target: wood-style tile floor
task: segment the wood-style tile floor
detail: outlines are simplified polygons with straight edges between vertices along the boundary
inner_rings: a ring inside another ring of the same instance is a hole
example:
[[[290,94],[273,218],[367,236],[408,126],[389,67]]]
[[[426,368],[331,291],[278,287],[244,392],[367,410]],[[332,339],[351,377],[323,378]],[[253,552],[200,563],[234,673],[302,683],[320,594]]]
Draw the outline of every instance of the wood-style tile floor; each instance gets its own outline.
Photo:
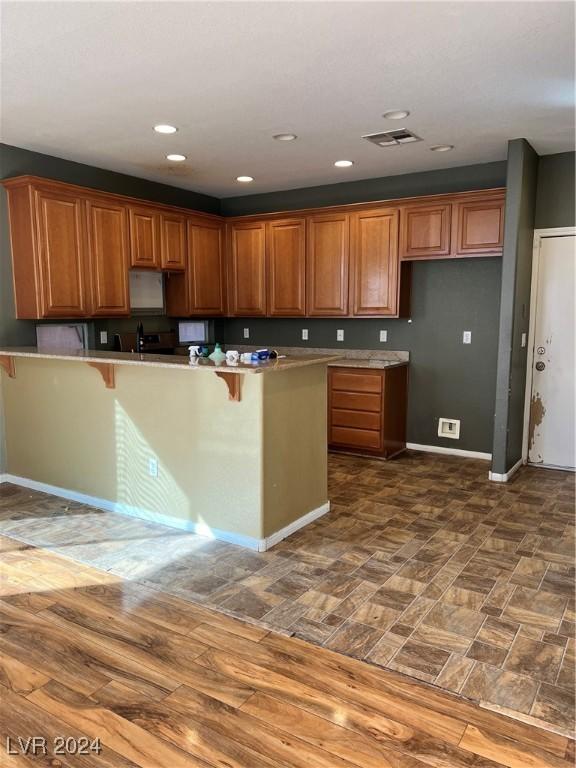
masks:
[[[422,683],[294,638],[279,635],[175,597],[0,535],[2,570],[0,605],[0,765],[69,767],[74,768],[415,768],[567,768],[573,764],[574,742],[563,736],[509,718]],[[56,755],[53,748],[59,738],[72,750],[99,741],[100,753]],[[38,755],[22,753],[33,736]]]
[[[331,513],[263,554],[5,485],[0,487],[0,532],[99,568],[108,573],[330,649],[416,678],[518,718],[563,733],[570,733],[574,722],[574,475],[524,467],[508,485],[488,482],[486,462],[414,453],[388,463],[345,456],[330,456]]]

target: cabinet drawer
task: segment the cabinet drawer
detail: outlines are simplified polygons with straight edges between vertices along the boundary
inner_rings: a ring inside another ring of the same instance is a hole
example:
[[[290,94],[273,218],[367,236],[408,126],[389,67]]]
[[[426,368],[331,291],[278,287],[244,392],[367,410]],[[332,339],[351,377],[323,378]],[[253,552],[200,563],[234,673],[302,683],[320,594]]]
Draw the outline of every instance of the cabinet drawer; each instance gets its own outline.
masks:
[[[361,429],[376,430],[380,430],[380,413],[376,412],[366,412],[354,410],[344,410],[333,408],[331,415],[331,424],[334,426],[349,427]]]
[[[380,374],[364,373],[351,373],[337,371],[339,372],[332,372],[330,381],[332,390],[344,390],[350,392],[382,393],[382,377]]]
[[[331,426],[330,441],[333,444],[351,447],[377,450],[381,448],[381,435],[380,431],[353,428],[336,426]]]
[[[344,409],[358,411],[374,412],[379,413],[382,407],[382,399],[380,394],[358,393],[338,391],[331,392],[331,400],[332,408],[337,409]]]

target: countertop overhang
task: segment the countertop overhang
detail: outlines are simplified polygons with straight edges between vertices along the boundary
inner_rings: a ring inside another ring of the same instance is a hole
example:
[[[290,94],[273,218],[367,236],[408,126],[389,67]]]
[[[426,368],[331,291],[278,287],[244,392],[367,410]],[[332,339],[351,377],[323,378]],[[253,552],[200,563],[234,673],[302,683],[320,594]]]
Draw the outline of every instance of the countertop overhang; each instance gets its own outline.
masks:
[[[0,356],[13,357],[63,360],[102,364],[148,366],[193,371],[204,370],[237,374],[258,374],[282,371],[311,365],[328,364],[339,360],[338,355],[300,355],[296,357],[280,358],[249,363],[228,363],[224,360],[218,363],[207,358],[195,358],[191,360],[187,356],[173,355],[161,355],[93,350],[82,350],[78,351],[58,350],[43,351],[33,347],[0,347]]]

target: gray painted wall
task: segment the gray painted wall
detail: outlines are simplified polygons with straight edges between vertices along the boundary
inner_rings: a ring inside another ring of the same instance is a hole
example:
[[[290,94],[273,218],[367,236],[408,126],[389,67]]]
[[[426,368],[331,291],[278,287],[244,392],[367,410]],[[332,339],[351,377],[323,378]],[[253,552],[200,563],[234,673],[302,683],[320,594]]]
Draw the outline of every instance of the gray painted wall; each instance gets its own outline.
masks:
[[[411,356],[408,415],[408,442],[487,452],[491,452],[496,372],[501,258],[486,258],[414,263],[412,289],[412,323],[402,319],[381,320],[377,319],[267,319],[239,318],[226,321],[225,340],[228,347],[244,343],[243,328],[250,327],[250,344],[258,346],[308,346],[408,350]],[[461,419],[461,439],[455,440],[437,437],[439,416]],[[462,345],[463,330],[472,331],[472,345]],[[345,329],[345,343],[336,342],[336,329]],[[379,342],[379,329],[388,330],[388,343]],[[309,329],[309,342],[301,342],[301,331],[304,327]]]
[[[538,170],[538,183],[535,219],[535,228],[539,229],[576,226],[575,179],[575,172],[576,152],[567,152],[539,157]]]
[[[104,191],[127,195],[160,203],[171,204],[212,213],[220,213],[220,201],[216,198],[177,188],[37,153],[0,143],[0,179],[27,174],[35,175]],[[6,193],[3,186],[0,190],[0,345],[26,346],[35,344],[35,321],[15,320],[14,305],[12,286],[12,275]],[[149,322],[150,330],[163,330],[165,320],[158,319],[155,324],[152,318]],[[91,332],[94,325],[90,324]]]
[[[492,471],[503,475],[518,462],[522,454],[522,444],[527,355],[527,347],[520,346],[522,333],[528,334],[533,241],[537,187],[538,157],[529,143],[523,139],[509,141],[504,243],[502,271],[495,416]]]
[[[223,216],[245,215],[303,208],[366,202],[415,196],[456,192],[505,186],[506,165],[504,161],[484,164],[378,178],[269,193],[226,198],[221,201]]]

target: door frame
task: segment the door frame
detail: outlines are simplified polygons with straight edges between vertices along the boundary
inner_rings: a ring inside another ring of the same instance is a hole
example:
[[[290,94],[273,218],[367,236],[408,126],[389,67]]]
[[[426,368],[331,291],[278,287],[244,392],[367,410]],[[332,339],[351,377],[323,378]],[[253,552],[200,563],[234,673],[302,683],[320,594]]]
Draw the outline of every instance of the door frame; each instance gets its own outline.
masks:
[[[561,228],[534,229],[531,284],[528,341],[526,378],[522,451],[522,464],[528,464],[528,445],[530,410],[530,405],[533,377],[535,330],[537,289],[540,261],[540,255],[542,242],[545,238],[568,236],[576,236],[576,227],[560,227]]]

